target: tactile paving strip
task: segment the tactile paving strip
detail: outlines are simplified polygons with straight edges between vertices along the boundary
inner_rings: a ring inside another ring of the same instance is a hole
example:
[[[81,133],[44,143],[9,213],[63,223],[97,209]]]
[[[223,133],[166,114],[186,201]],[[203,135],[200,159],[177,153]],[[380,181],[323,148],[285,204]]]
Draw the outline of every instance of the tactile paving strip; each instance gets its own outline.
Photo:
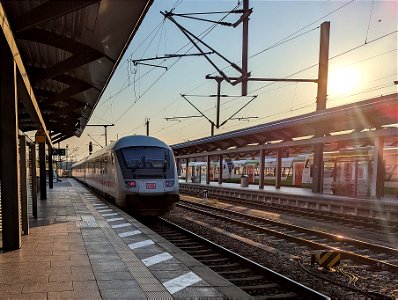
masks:
[[[101,228],[107,238],[111,242],[122,261],[126,266],[144,292],[148,299],[174,299],[172,295],[168,291],[149,271],[142,261],[136,256],[126,244],[109,225],[106,221],[93,220],[89,221],[82,221],[76,222],[82,224],[86,223],[98,224],[97,228]],[[92,215],[99,218],[101,216],[98,210],[92,204],[87,206]],[[87,195],[83,194],[82,199],[87,205],[89,201],[85,196]],[[103,223],[107,225],[98,226]],[[86,227],[89,228],[96,228],[94,227]]]

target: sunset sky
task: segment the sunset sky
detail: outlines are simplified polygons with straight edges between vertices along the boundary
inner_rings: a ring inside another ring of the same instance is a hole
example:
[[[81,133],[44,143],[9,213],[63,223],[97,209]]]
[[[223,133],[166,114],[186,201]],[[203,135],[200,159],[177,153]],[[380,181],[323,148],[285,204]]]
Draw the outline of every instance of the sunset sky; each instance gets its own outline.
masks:
[[[249,24],[249,67],[252,77],[317,79],[319,51],[320,24],[330,20],[329,74],[327,108],[397,92],[397,85],[393,85],[397,78],[397,1],[280,1],[250,0],[250,6],[253,10]],[[188,99],[211,120],[215,121],[216,98],[207,96],[216,94],[217,86],[214,80],[204,79],[207,74],[217,75],[211,64],[202,56],[143,61],[157,67],[140,64],[134,65],[131,60],[160,57],[166,54],[199,53],[177,27],[160,13],[174,9],[174,13],[228,12],[238,5],[237,0],[209,1],[185,0],[181,1],[155,0],[123,58],[115,74],[92,115],[89,124],[116,124],[108,129],[108,142],[122,136],[136,134],[146,134],[145,117],[150,119],[150,134],[164,141],[170,145],[210,135],[210,122],[204,118],[186,118],[168,121],[164,118],[196,116],[200,114],[179,94],[191,94]],[[229,120],[224,126],[215,130],[215,134],[221,133],[315,111],[316,83],[298,83],[248,82],[248,95],[258,97],[237,114],[235,118],[256,117],[244,120]],[[177,22],[196,35],[204,34],[201,39],[215,49],[229,60],[241,66],[242,25],[233,28],[200,21],[175,17]],[[95,151],[105,144],[103,127],[86,127],[81,137],[69,139],[60,144],[62,148],[68,144],[72,158],[80,159],[88,155],[88,142],[93,141]],[[221,122],[233,115],[253,97],[240,97],[241,85],[233,86],[224,81],[221,86],[221,93],[231,96],[221,99]],[[229,76],[239,75],[216,55],[209,55],[215,64]],[[196,16],[218,21],[225,17],[227,13]],[[235,23],[240,15],[230,14],[222,21]],[[205,52],[210,51],[202,46]]]

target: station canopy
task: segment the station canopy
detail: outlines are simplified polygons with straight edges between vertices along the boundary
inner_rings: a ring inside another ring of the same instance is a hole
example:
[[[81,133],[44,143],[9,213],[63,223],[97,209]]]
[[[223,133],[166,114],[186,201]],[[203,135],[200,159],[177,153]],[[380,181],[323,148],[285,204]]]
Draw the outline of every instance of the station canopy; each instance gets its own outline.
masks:
[[[46,129],[50,131],[51,142],[58,142],[73,136],[80,136],[109,81],[151,4],[153,0],[75,0],[71,1],[39,0],[32,1],[18,0],[1,0],[2,8],[6,16],[28,77]],[[37,117],[33,116],[35,109],[30,109],[26,102],[32,98],[29,91],[18,89],[18,95],[21,103],[19,111],[19,127],[23,132],[39,129],[41,124],[37,122]]]
[[[312,147],[317,144],[324,144],[324,151],[336,151],[344,148],[373,146],[376,137],[383,137],[386,146],[398,147],[398,94],[394,93],[354,103],[331,108],[272,122],[213,136],[173,145],[171,147],[178,158],[191,158],[222,154],[228,157],[243,157],[258,156],[259,150],[265,150],[266,154],[274,154],[280,149],[290,154],[308,153],[312,151]]]

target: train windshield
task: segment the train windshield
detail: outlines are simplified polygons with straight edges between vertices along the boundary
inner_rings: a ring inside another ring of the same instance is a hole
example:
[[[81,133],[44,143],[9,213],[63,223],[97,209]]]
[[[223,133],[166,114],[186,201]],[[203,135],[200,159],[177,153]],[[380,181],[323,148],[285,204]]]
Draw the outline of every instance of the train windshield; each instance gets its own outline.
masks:
[[[127,167],[127,168],[135,170],[136,169],[165,169],[169,168],[170,164],[170,157],[167,149],[156,147],[131,147],[122,149],[122,154]]]

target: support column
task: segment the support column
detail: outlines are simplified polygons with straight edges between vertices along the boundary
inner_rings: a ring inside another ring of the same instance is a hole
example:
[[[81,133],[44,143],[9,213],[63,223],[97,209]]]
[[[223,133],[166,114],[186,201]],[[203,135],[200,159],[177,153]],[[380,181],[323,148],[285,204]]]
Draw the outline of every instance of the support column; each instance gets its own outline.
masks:
[[[180,160],[181,159],[175,158],[175,162],[177,167],[177,176],[179,177],[181,175],[181,171]]]
[[[36,219],[37,217],[37,179],[36,166],[37,168],[36,161],[36,145],[37,144],[33,143],[30,146],[30,155],[31,169],[31,173],[32,179],[31,177],[32,183],[32,213],[34,218]]]
[[[206,180],[206,184],[210,184],[210,172],[211,162],[210,157],[211,156],[207,155],[207,169]]]
[[[321,24],[320,47],[319,61],[317,94],[316,109],[317,111],[322,110],[326,108],[327,90],[328,71],[329,53],[330,26],[330,22],[325,22]],[[314,158],[313,171],[312,192],[317,193],[323,193],[323,154],[324,144],[318,144],[314,146]],[[315,136],[318,137],[323,135],[323,132],[319,129],[315,129]]]
[[[15,63],[3,34],[0,34],[0,108],[0,154],[1,168],[0,172],[1,186],[2,228],[3,250],[12,250],[19,249],[21,245],[20,210],[20,173],[18,159],[18,105],[16,87],[16,70]]]
[[[45,149],[45,143],[39,143],[39,158],[40,178],[40,198],[41,200],[45,200],[47,199],[46,182],[46,168]]]
[[[260,152],[260,166],[259,183],[259,189],[264,189],[264,178],[265,160],[265,151],[263,148]]]
[[[277,154],[276,172],[275,188],[279,189],[281,186],[281,180],[282,162],[282,149],[278,149]]]
[[[186,158],[186,182],[188,182],[189,167],[189,158]]]
[[[373,173],[371,177],[371,185],[370,194],[371,198],[376,199],[380,199],[382,195],[384,186],[384,176],[383,157],[384,137],[376,137],[374,142],[373,163]]]
[[[222,184],[223,175],[222,177],[223,171],[223,155],[221,155],[223,154],[219,155],[219,179],[218,183],[221,184]]]
[[[28,186],[27,161],[26,148],[27,144],[25,135],[21,135],[19,138],[19,143],[20,165],[20,177],[21,199],[21,207],[22,227],[22,231],[24,235],[29,235],[29,228],[28,205]]]
[[[323,191],[323,148],[324,148],[323,144],[317,144],[315,145],[314,146],[314,151],[313,170],[312,191],[314,193],[322,193]]]
[[[48,173],[49,181],[49,188],[52,189],[53,187],[53,167],[52,152],[52,148],[49,144],[48,146],[48,159],[49,169]]]

